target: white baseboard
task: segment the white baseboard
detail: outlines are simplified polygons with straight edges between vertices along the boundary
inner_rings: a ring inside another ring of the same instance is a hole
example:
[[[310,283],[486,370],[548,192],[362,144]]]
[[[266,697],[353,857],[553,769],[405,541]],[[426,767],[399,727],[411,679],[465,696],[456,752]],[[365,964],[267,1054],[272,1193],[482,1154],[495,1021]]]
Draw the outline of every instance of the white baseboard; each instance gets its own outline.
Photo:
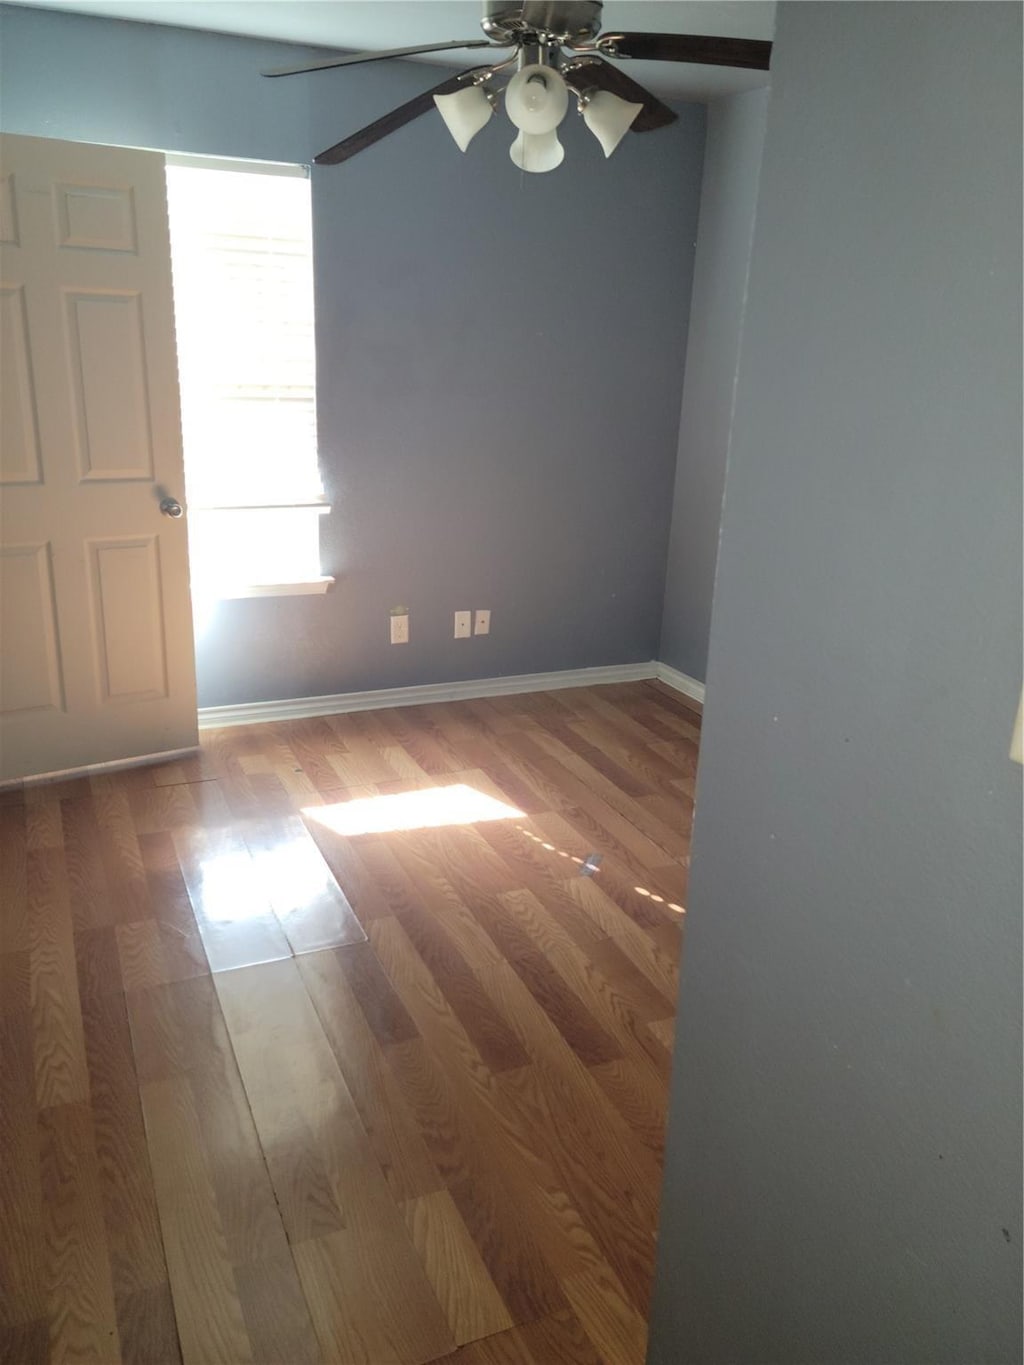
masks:
[[[663,663],[657,662],[655,674],[656,679],[691,699],[698,702],[703,706],[705,698],[705,684]]]
[[[0,791],[36,786],[159,763],[163,763],[194,756],[198,751],[198,745],[172,750],[84,765],[71,768],[0,781]]]
[[[365,710],[515,694],[612,683],[653,679],[661,666],[652,661],[629,664],[461,681],[227,706],[200,708],[199,729],[206,729]]]
[[[658,661],[627,664],[385,689],[199,709],[199,730],[383,708],[507,695],[606,684],[656,679],[703,706],[706,685]],[[98,763],[0,782],[0,791],[43,784],[189,757],[197,752],[196,746]]]

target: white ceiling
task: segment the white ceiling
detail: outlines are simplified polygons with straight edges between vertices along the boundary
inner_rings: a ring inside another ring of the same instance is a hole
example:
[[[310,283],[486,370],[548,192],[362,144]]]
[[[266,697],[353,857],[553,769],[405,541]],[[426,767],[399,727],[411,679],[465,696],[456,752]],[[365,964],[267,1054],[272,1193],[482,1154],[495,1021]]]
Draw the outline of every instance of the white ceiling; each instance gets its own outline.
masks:
[[[475,0],[9,0],[13,3],[43,8],[350,50],[376,49],[482,36],[478,24],[483,7]],[[773,36],[775,0],[605,0],[603,29],[666,32],[769,39]],[[663,98],[701,100],[766,84],[767,73],[683,64],[627,62],[629,74]],[[415,59],[449,65],[478,63],[479,52],[445,53]],[[314,78],[344,80],[344,72],[332,72]]]

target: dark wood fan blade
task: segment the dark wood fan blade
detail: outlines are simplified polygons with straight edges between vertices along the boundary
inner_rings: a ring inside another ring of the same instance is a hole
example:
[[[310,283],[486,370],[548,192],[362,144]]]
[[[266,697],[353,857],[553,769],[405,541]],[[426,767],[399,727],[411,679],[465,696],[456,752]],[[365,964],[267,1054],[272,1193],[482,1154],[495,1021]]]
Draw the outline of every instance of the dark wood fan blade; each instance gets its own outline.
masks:
[[[719,65],[751,69],[769,70],[772,43],[768,41],[708,36],[647,33],[602,34],[600,41],[601,47],[613,56],[647,60]]]
[[[314,165],[334,165],[343,162],[434,108],[433,99],[435,95],[449,94],[465,87],[468,77],[485,68],[476,68],[471,71],[450,77],[436,86],[412,99],[314,157]]]
[[[571,61],[560,68],[567,85],[578,94],[585,95],[588,91],[605,90],[631,103],[640,103],[643,107],[631,126],[631,131],[640,132],[661,128],[676,120],[678,116],[674,111],[618,68],[601,59],[587,57]]]
[[[453,41],[388,50],[361,52],[322,61],[263,71],[262,76],[274,78],[393,58],[401,58],[423,53],[451,50],[499,46],[486,39],[473,39],[465,41]]]

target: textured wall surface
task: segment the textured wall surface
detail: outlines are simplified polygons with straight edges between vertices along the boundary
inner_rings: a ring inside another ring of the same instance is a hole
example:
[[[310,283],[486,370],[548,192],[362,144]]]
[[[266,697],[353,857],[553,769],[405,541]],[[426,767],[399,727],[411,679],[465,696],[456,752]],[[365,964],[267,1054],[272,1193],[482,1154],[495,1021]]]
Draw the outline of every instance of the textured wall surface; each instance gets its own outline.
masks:
[[[700,681],[706,680],[708,642],[723,495],[768,97],[767,89],[713,101],[708,108],[708,122],[675,482],[659,660]]]
[[[507,158],[512,129],[502,114],[460,155],[437,116],[428,115],[342,167],[314,172],[320,428],[323,471],[334,508],[322,536],[324,568],[339,580],[327,596],[223,603],[197,639],[200,703],[206,705],[651,659],[657,651],[704,140],[704,108],[689,104],[671,129],[628,137],[610,162],[573,114],[566,124],[566,162],[550,176],[523,176]],[[259,68],[294,60],[296,50],[251,40],[11,7],[3,10],[2,118],[8,132],[211,154],[302,161],[443,77],[437,69],[396,62],[273,82],[260,79]],[[492,635],[462,642],[451,639],[454,609],[490,607]],[[389,646],[387,611],[399,603],[411,609],[411,644]]]
[[[780,4],[716,589],[650,1364],[929,1365],[1021,1360],[1021,770],[1006,756],[1021,685],[1021,7],[1001,4]]]

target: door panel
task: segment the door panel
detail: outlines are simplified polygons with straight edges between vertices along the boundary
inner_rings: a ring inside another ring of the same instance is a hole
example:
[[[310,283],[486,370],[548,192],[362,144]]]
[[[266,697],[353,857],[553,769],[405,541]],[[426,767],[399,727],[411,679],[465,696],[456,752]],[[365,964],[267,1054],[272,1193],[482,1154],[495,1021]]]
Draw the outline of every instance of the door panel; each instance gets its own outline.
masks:
[[[194,663],[185,522],[161,516],[159,502],[167,493],[185,501],[163,155],[13,136],[0,141],[0,361],[3,398],[0,428],[0,576],[3,667],[0,676],[0,780],[187,747],[197,742]]]
[[[93,615],[100,668],[102,700],[109,705],[149,698],[159,698],[167,696],[167,678],[158,541],[155,536],[91,542]]]
[[[108,293],[66,293],[68,356],[74,399],[75,434],[82,480],[152,479],[153,474],[140,295],[133,293],[114,294]]]
[[[36,710],[62,711],[64,707],[63,686],[57,646],[57,632],[50,546],[46,544],[4,546],[0,554],[0,615],[6,640],[12,646],[3,648],[0,682],[6,712],[12,714]]]
[[[24,288],[0,288],[0,483],[38,483],[41,478],[38,426],[28,345],[28,333]]]

